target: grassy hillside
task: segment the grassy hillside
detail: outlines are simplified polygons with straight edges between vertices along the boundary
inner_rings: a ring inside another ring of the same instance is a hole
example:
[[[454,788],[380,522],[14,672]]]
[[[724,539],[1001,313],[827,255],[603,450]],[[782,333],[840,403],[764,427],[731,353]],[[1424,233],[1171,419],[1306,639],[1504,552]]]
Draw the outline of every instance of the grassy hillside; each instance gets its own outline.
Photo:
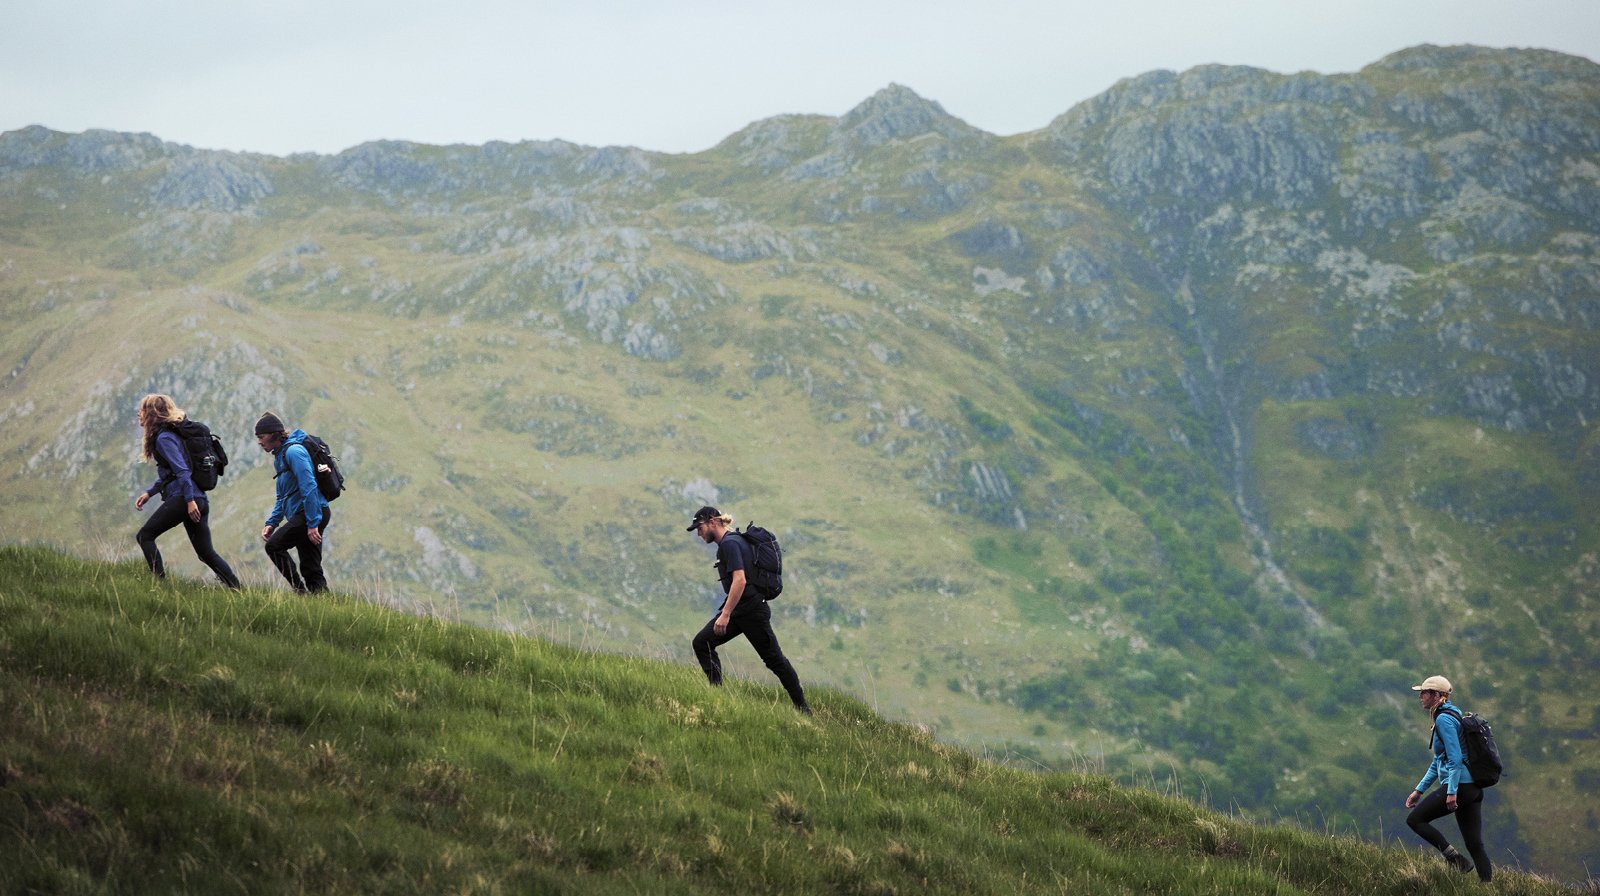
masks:
[[[917,728],[891,724],[837,692],[815,692],[813,718],[796,715],[774,686],[741,680],[714,691],[689,666],[590,652],[387,610],[340,596],[313,599],[260,590],[232,593],[179,581],[157,584],[136,566],[83,562],[41,549],[0,548],[0,853],[0,891],[55,893],[227,892],[674,893],[1352,893],[1479,892],[1476,879],[1450,873],[1436,856],[1286,828],[1258,826],[1090,773],[1026,772],[937,743]],[[1494,892],[1557,895],[1563,888],[1519,873],[1502,873]]]

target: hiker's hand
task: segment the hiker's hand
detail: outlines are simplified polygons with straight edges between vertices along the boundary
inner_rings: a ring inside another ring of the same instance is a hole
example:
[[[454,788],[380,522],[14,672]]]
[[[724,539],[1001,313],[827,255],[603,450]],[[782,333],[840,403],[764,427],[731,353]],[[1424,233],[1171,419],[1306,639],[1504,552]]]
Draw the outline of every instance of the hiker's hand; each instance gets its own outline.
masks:
[[[142,492],[136,497],[135,502],[136,510],[141,510],[148,501],[151,496],[148,492]]]
[[[1420,792],[1413,790],[1407,797],[1404,804],[1407,809],[1414,808],[1420,801],[1422,795]]]
[[[269,540],[273,530],[273,526],[264,526],[261,535],[262,540],[265,541]]]
[[[1448,794],[1445,803],[1448,812],[1456,812],[1458,805],[1458,799],[1456,794]]]
[[[192,521],[199,522],[203,519],[203,515],[196,501],[190,500],[187,504],[188,515]]]
[[[731,618],[726,614],[720,614],[714,624],[714,632],[720,636],[726,633]]]
[[[320,546],[323,540],[321,532],[318,528],[309,528],[307,531],[308,537],[312,544]]]

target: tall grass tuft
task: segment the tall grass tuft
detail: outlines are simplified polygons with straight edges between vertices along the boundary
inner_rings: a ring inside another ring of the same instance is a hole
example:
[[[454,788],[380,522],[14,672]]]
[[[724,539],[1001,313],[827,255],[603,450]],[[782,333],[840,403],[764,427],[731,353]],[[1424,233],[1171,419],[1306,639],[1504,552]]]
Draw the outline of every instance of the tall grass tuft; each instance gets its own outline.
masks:
[[[175,581],[155,582],[141,566],[82,562],[40,548],[0,548],[0,882],[4,893],[950,893],[1388,894],[1478,892],[1476,878],[1450,873],[1437,857],[1284,827],[1262,827],[1086,772],[1040,774],[989,762],[878,717],[857,701],[824,690],[814,695],[815,718],[797,715],[777,688],[739,681],[711,690],[695,669],[637,658],[604,655],[399,612],[341,596],[308,597],[261,589],[232,592]],[[1571,892],[1545,880],[1505,873],[1495,891],[1532,895]]]

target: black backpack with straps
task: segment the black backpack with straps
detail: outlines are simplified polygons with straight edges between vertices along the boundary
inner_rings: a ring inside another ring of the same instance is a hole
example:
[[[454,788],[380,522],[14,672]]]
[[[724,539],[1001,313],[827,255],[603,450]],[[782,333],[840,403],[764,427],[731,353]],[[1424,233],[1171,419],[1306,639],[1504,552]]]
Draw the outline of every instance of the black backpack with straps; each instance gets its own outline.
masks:
[[[345,478],[338,466],[337,459],[325,441],[318,436],[307,434],[300,444],[306,449],[311,462],[318,490],[325,501],[332,502],[344,492]],[[285,468],[278,476],[289,471],[286,463]]]
[[[747,582],[763,600],[770,601],[777,598],[782,592],[782,552],[778,540],[771,532],[750,522],[743,531],[735,530],[734,534],[740,536],[750,548],[752,567],[746,570]]]
[[[229,461],[220,439],[211,432],[207,426],[188,418],[169,425],[184,445],[188,457],[191,477],[196,487],[203,492],[209,492],[215,488]]]
[[[1449,707],[1444,707],[1440,710],[1456,717],[1460,723],[1460,737],[1466,766],[1476,785],[1486,788],[1495,785],[1503,774],[1503,763],[1489,723],[1481,717],[1472,713],[1461,713]]]

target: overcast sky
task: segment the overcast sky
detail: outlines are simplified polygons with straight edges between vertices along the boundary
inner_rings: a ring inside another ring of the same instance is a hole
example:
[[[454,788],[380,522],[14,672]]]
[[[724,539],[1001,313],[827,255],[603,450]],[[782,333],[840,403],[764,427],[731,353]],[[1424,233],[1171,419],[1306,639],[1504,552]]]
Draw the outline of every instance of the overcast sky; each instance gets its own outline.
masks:
[[[1098,0],[469,0],[6,0],[0,19],[0,132],[37,124],[68,133],[97,128],[146,133],[198,147],[287,154],[299,151],[333,153],[373,139],[401,139],[435,144],[554,139],[673,152],[705,150],[751,122],[791,112],[840,115],[891,82],[905,85],[971,124],[1002,136],[1033,130],[1127,76],[1213,63],[1254,66],[1278,72],[1350,73],[1397,50],[1423,43],[1548,48],[1600,61],[1600,0]]]

